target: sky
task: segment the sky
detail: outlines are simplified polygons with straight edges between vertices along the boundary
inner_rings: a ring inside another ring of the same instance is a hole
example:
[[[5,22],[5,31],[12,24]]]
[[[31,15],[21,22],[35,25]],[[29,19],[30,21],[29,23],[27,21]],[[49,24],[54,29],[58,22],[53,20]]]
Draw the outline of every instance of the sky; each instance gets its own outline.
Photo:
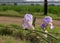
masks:
[[[25,0],[28,1],[45,1],[43,0]],[[53,0],[56,1],[60,1],[60,0]],[[54,1],[52,0],[47,0],[50,1]]]

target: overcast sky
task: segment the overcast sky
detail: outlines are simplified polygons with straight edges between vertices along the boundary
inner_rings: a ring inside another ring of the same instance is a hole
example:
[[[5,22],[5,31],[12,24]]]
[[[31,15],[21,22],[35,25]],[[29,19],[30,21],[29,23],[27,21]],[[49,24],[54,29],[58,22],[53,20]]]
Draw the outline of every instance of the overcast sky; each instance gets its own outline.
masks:
[[[45,1],[43,0],[25,0],[28,1]],[[53,0],[56,1],[60,1],[60,0]],[[54,1],[52,0],[47,0],[50,1]]]

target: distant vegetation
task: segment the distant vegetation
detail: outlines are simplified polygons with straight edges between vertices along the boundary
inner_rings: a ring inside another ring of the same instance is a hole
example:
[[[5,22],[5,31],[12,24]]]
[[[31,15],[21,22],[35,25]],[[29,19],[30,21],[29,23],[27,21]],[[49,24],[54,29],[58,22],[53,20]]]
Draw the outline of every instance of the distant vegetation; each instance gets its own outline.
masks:
[[[44,11],[44,6],[34,5],[26,5],[22,6],[24,5],[19,6],[11,5],[7,5],[3,6],[5,5],[0,5],[0,11],[13,10],[19,12],[27,13],[28,12],[33,12],[31,13],[36,12],[38,12],[43,13]],[[60,14],[60,6],[48,6],[48,13],[56,14]]]
[[[5,16],[18,17],[23,17],[24,15],[24,14],[28,13],[32,13],[33,15],[34,16],[38,18],[43,18],[44,16],[44,7],[43,6],[35,5],[31,5],[27,6],[27,5],[24,6],[20,5],[22,6],[10,5],[0,5],[0,16]],[[57,19],[60,20],[60,6],[48,6],[48,15],[52,17],[53,19]]]

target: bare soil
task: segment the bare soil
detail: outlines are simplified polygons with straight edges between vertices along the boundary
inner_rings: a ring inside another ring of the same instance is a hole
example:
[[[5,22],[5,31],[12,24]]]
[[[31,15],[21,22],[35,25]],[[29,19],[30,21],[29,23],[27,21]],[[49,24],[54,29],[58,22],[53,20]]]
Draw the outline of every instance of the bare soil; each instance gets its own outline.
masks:
[[[23,19],[24,18],[18,17],[10,17],[0,16],[0,24],[21,24]],[[54,27],[55,26],[60,28],[60,20],[53,20]],[[41,23],[42,19],[38,18],[36,20],[36,26],[39,26]]]

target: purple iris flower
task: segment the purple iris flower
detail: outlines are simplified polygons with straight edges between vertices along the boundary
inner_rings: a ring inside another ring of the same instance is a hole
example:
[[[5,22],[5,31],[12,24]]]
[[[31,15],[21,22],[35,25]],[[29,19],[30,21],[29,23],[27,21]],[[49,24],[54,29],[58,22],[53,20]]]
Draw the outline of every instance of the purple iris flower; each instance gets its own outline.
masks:
[[[24,19],[25,21],[29,21],[33,20],[33,18],[32,14],[25,14]]]
[[[48,23],[52,22],[52,18],[50,16],[46,16],[43,20],[43,22]]]
[[[47,25],[48,24],[42,24],[41,27],[43,29],[45,29]]]
[[[28,28],[26,29],[30,28],[31,24],[32,25],[33,18],[32,14],[25,14],[24,18],[24,22],[23,27]]]
[[[48,24],[52,22],[52,18],[50,16],[46,16],[42,21],[44,23],[41,24],[41,28],[44,29],[45,29]]]

